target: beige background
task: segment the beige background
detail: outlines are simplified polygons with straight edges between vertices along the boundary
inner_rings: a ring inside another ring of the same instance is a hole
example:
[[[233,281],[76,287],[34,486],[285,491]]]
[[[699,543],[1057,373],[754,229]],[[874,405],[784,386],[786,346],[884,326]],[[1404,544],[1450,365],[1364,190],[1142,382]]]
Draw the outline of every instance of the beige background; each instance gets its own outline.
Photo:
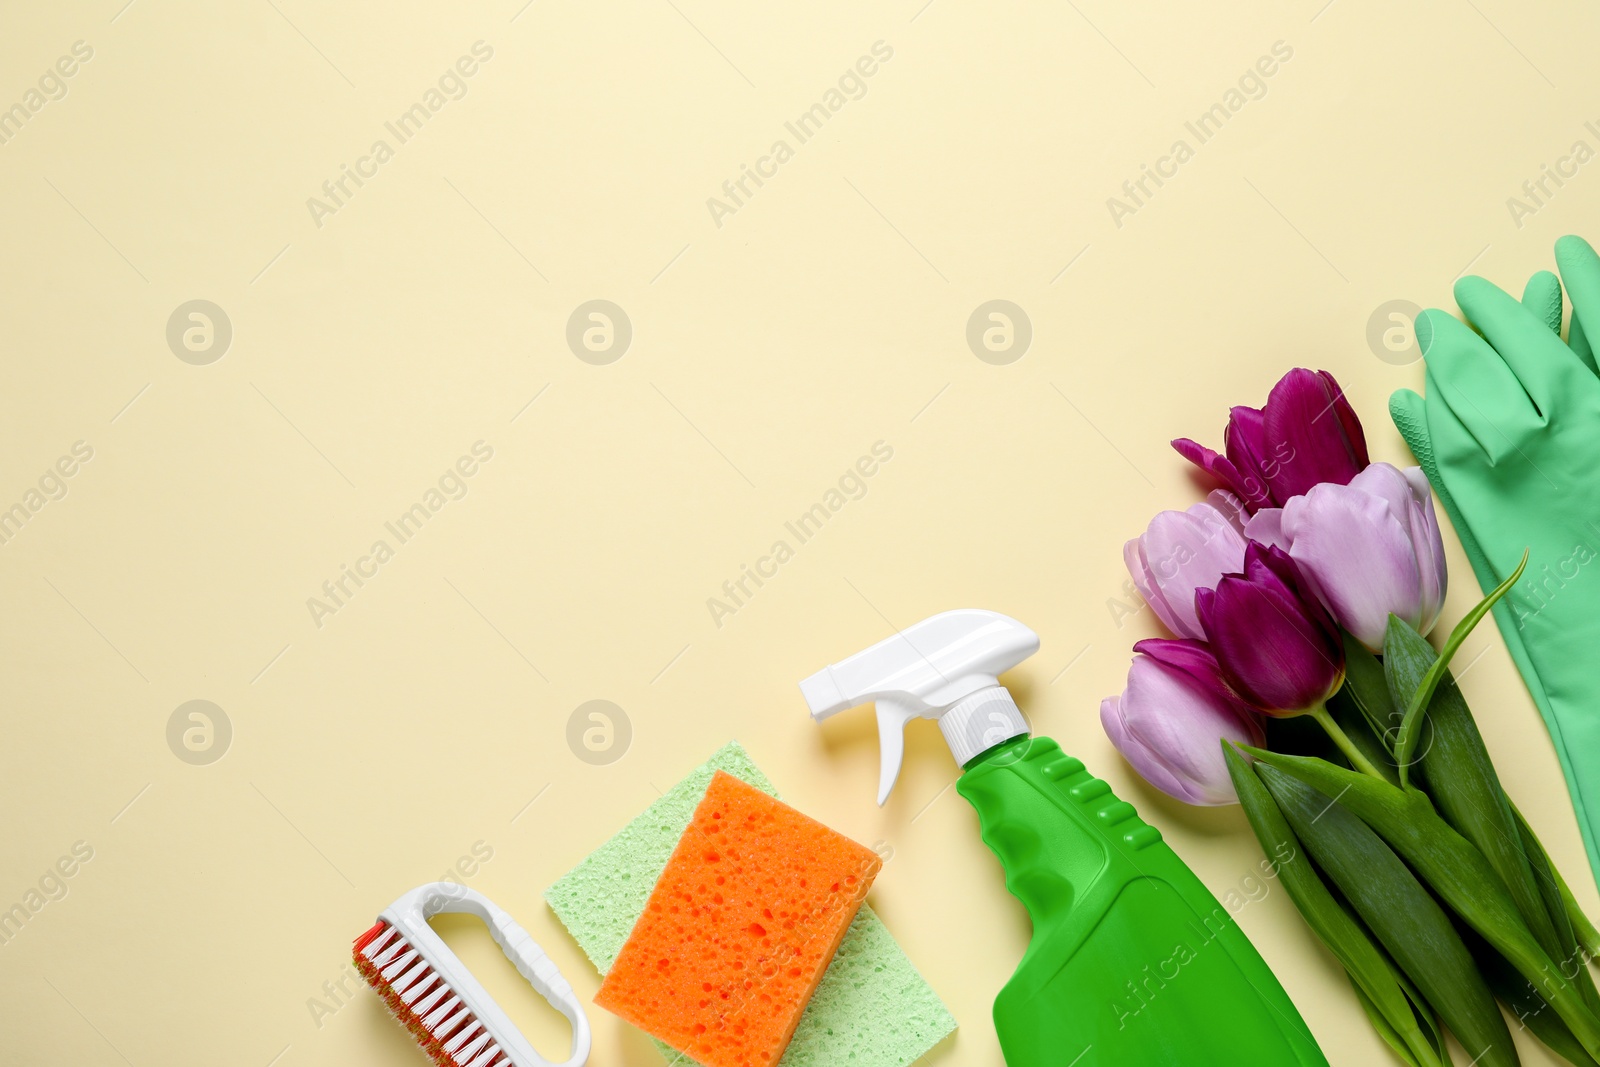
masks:
[[[898,791],[880,812],[870,713],[816,727],[793,683],[916,618],[959,605],[1003,610],[1039,630],[1044,646],[1012,679],[1032,719],[1137,804],[1216,892],[1238,885],[1260,857],[1238,810],[1190,811],[1141,785],[1102,737],[1098,699],[1121,688],[1131,642],[1156,631],[1148,611],[1117,622],[1121,543],[1161,508],[1187,506],[1200,490],[1165,441],[1181,434],[1217,442],[1229,403],[1256,403],[1289,365],[1326,367],[1349,388],[1379,458],[1408,461],[1384,411],[1391,389],[1421,383],[1420,365],[1368,346],[1368,317],[1392,298],[1448,305],[1451,279],[1469,268],[1518,287],[1563,232],[1600,233],[1600,167],[1578,174],[1518,227],[1505,202],[1582,139],[1598,148],[1593,8],[1480,0],[1017,5],[949,0],[771,5],[665,0],[318,5],[299,0],[8,5],[0,41],[0,107],[16,102],[79,40],[94,56],[0,150],[4,351],[0,399],[0,508],[18,502],[77,440],[94,454],[0,551],[0,700],[5,717],[0,906],[15,904],[79,840],[94,856],[0,953],[4,1063],[318,1065],[423,1062],[369,994],[311,1010],[378,909],[483,845],[494,853],[468,880],[518,915],[588,998],[599,980],[538,898],[544,887],[727,739],[738,738],[796,805],[861,840],[894,850],[871,899],[962,1026],[928,1063],[999,1065],[989,1008],[1029,936],[931,726],[919,724]],[[1467,645],[1465,683],[1505,778],[1592,909],[1598,905],[1553,752],[1497,634],[1486,626]],[[1239,915],[1336,1065],[1387,1062],[1342,977],[1277,889]],[[867,488],[719,628],[705,605],[880,439],[895,450]],[[480,439],[494,459],[319,628],[306,604]],[[719,228],[706,205],[879,40],[894,50],[866,87]],[[569,314],[594,297],[622,305],[635,331],[624,357],[604,367],[578,360],[563,339]],[[1019,362],[989,366],[967,349],[966,318],[993,297],[1025,308],[1035,337]],[[168,350],[166,320],[192,298],[218,303],[234,329],[224,358],[196,367]],[[224,759],[195,767],[168,749],[168,717],[194,698],[216,702],[234,730]],[[624,708],[633,739],[615,763],[592,767],[568,749],[567,719],[592,698]],[[494,55],[406,145],[384,130],[480,39]],[[486,937],[458,927],[449,934],[551,1053],[565,1033],[493,961]],[[1184,130],[1280,40],[1294,53],[1208,144]],[[1118,228],[1105,202],[1182,137],[1196,154]],[[319,228],[306,202],[381,137],[395,154]],[[596,1065],[660,1063],[643,1038],[595,1009]],[[1454,541],[1450,624],[1477,594]]]

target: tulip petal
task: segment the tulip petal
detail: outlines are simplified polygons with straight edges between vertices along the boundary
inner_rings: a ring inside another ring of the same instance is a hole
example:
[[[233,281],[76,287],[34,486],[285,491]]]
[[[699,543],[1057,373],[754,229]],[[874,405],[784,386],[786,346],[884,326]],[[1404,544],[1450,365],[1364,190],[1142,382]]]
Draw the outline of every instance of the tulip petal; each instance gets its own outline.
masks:
[[[1244,454],[1254,457],[1264,455],[1266,448],[1264,409],[1237,405],[1230,409],[1226,437],[1229,448],[1240,448]]]
[[[1255,513],[1247,523],[1244,532],[1249,540],[1265,545],[1273,546],[1287,551],[1290,545],[1282,530],[1282,520],[1283,508],[1263,508]]]
[[[1101,703],[1101,723],[1113,745],[1129,764],[1149,783],[1174,798],[1190,803],[1195,792],[1166,767],[1161,759],[1129,731],[1121,714],[1119,697],[1107,697]]]
[[[1254,721],[1254,711],[1243,703],[1223,678],[1216,656],[1204,641],[1185,639],[1146,639],[1135,643],[1133,651],[1182,676],[1184,683],[1199,697],[1210,701],[1220,707],[1231,709],[1244,719]]]
[[[1188,675],[1147,656],[1137,656],[1130,667],[1127,688],[1120,701],[1121,718],[1127,736],[1153,764],[1182,784],[1181,799],[1200,804],[1233,803],[1235,796],[1218,741],[1222,738],[1233,740],[1263,736],[1259,723],[1246,719],[1229,701],[1213,699],[1195,689]]]
[[[1420,466],[1411,466],[1400,471],[1406,479],[1415,499],[1431,502],[1431,486],[1425,474]]]
[[[1358,448],[1349,438],[1338,407],[1342,395],[1333,379],[1302,368],[1288,372],[1274,387],[1263,410],[1265,439],[1273,450],[1264,471],[1274,500],[1283,503],[1323,482],[1347,483],[1363,468],[1366,453],[1364,439]]]
[[[1330,637],[1333,647],[1341,647],[1336,622],[1322,604],[1306,581],[1303,573],[1286,551],[1268,546],[1258,546],[1253,553],[1247,549],[1246,573],[1262,577],[1269,572],[1300,605],[1300,609],[1314,629]],[[1252,570],[1252,554],[1260,570]]]
[[[1224,577],[1214,590],[1197,596],[1197,611],[1228,685],[1246,701],[1268,714],[1295,715],[1321,704],[1343,681],[1343,655],[1337,631],[1327,613],[1305,589],[1292,560],[1279,549],[1252,544],[1247,549],[1243,574]]]
[[[1224,437],[1226,454],[1236,472],[1236,482],[1234,490],[1252,510],[1271,505],[1275,502],[1272,497],[1266,466],[1268,455],[1264,410],[1240,405],[1231,409]]]
[[[1225,694],[1226,690],[1220,687],[1221,676],[1215,657],[1203,642],[1195,640],[1169,639],[1143,639],[1133,646],[1134,653],[1144,655],[1167,667],[1181,671],[1202,682],[1216,686],[1216,691]]]
[[[1189,438],[1180,438],[1171,440],[1170,445],[1185,459],[1208,473],[1215,473],[1214,466],[1216,462],[1220,457],[1218,453]]]
[[[1233,493],[1243,495],[1244,478],[1230,459],[1190,439],[1182,438],[1171,441],[1171,445],[1184,458],[1195,465],[1230,489]]]
[[[1143,546],[1143,538],[1134,538],[1124,544],[1124,559],[1127,570],[1141,596],[1168,629],[1179,633],[1179,621],[1163,592],[1147,560]]]
[[[1158,514],[1138,542],[1138,570],[1159,592],[1159,600],[1146,597],[1173,633],[1193,638],[1204,636],[1193,606],[1196,589],[1213,587],[1223,574],[1238,571],[1243,564],[1246,542],[1236,528],[1210,504],[1200,503],[1183,512],[1167,511]],[[1141,578],[1135,574],[1136,586]]]
[[[1387,498],[1349,486],[1323,483],[1304,496],[1290,501],[1284,510],[1283,529],[1291,544],[1290,554],[1314,592],[1341,625],[1370,650],[1381,650],[1388,616],[1392,613],[1417,626],[1422,595],[1422,581],[1409,529],[1411,506],[1409,489],[1400,473],[1390,468],[1406,496],[1396,516]],[[1381,476],[1367,481],[1371,485],[1388,481]]]
[[[1326,387],[1333,397],[1334,409],[1346,438],[1349,442],[1358,467],[1365,468],[1370,462],[1362,425],[1339,384],[1329,372],[1318,370],[1318,374],[1324,381]]]
[[[1219,489],[1208,494],[1206,502],[1223,516],[1226,521],[1243,535],[1244,527],[1251,515],[1241,499],[1230,491]]]
[[[1325,697],[1329,687],[1318,680],[1326,675],[1319,660],[1326,656],[1302,619],[1293,616],[1297,606],[1292,599],[1230,577],[1217,589],[1218,618],[1207,630],[1225,663],[1225,676],[1236,691],[1267,714],[1299,714]]]
[[[1413,542],[1420,581],[1420,599],[1416,629],[1424,637],[1431,631],[1441,612],[1446,591],[1446,566],[1437,521],[1429,504],[1414,503],[1411,525]]]
[[[1447,569],[1440,528],[1427,479],[1420,467],[1410,467],[1402,472],[1411,488],[1414,499],[1414,510],[1410,526],[1411,537],[1417,560],[1422,588],[1421,624],[1417,628],[1425,636],[1437,620],[1447,592]]]
[[[1420,467],[1399,470],[1386,463],[1375,463],[1366,468],[1349,483],[1351,487],[1383,498],[1396,519],[1406,531],[1417,563],[1420,582],[1420,610],[1416,612],[1395,612],[1411,622],[1415,615],[1417,629],[1425,635],[1436,620],[1442,605],[1447,582],[1446,566],[1438,521],[1432,502],[1431,489]]]
[[[1414,488],[1403,472],[1389,464],[1382,462],[1369,465],[1358,474],[1348,483],[1350,488],[1382,499],[1396,520],[1409,527],[1410,508],[1416,498]]]

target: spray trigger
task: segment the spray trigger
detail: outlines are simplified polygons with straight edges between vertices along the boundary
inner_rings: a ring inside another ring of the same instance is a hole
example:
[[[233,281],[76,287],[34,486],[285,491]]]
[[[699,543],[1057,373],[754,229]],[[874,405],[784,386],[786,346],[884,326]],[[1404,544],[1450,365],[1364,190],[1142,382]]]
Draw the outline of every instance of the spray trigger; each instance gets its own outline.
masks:
[[[936,719],[959,765],[999,743],[1031,732],[1024,717],[997,677],[1039,649],[1039,638],[1030,628],[1004,615],[979,609],[958,609],[930,617],[800,682],[800,689],[815,720],[819,721],[869,701],[875,703],[880,741],[880,780],[878,804],[885,804],[903,764],[905,727],[916,718]]]

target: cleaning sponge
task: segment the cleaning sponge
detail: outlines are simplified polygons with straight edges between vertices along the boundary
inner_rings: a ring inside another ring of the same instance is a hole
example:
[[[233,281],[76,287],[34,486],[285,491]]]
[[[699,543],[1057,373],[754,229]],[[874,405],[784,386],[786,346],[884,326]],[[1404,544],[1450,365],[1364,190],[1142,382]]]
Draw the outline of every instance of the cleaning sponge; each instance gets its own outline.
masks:
[[[955,1029],[955,1022],[868,905],[862,904],[807,1007],[781,1061],[781,1067],[907,1067]],[[776,790],[736,742],[723,748],[550,888],[545,896],[556,915],[603,974],[610,971],[715,772],[720,769],[773,796]],[[661,1045],[664,1054],[681,1066],[688,1058]]]
[[[873,852],[727,774],[718,771],[658,881],[645,910],[600,989],[596,1003],[711,1067],[769,1067],[777,1062],[882,862]]]

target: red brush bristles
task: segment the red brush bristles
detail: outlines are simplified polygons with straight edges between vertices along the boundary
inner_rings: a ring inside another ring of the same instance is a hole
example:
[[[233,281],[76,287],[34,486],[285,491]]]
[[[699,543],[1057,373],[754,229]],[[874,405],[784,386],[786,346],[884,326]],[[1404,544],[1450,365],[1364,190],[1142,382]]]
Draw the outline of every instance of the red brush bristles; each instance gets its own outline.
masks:
[[[432,968],[425,958],[395,929],[381,920],[354,942],[353,957],[356,968],[439,1067],[511,1067],[512,1059],[497,1046],[470,1008]]]

